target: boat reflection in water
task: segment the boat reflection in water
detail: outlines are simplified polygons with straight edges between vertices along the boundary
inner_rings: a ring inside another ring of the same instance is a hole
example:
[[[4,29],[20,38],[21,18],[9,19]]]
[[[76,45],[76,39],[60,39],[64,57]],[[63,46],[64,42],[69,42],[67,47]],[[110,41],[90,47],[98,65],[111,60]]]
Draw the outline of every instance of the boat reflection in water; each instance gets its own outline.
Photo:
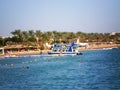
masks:
[[[71,55],[81,55],[83,54],[79,51],[78,50],[79,45],[74,43],[73,41],[71,44],[54,44],[54,45],[51,52],[48,52],[49,55],[58,56]]]

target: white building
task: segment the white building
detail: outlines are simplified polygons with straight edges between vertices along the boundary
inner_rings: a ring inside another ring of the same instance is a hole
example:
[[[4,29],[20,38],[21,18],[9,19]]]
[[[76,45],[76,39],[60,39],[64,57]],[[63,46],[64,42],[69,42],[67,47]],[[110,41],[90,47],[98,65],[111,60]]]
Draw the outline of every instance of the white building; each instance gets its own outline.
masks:
[[[117,33],[115,32],[111,32],[110,35],[115,35]]]

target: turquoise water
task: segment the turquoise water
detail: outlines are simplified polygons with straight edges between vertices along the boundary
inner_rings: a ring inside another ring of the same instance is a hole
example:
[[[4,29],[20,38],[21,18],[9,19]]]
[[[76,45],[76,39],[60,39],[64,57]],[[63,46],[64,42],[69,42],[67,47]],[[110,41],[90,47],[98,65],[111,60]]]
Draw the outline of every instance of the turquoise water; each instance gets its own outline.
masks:
[[[37,55],[16,57],[17,58],[0,58],[0,90],[120,90],[120,48],[115,48],[117,49],[102,50],[98,50],[82,51],[84,55],[76,56],[70,56],[52,57],[46,57]]]

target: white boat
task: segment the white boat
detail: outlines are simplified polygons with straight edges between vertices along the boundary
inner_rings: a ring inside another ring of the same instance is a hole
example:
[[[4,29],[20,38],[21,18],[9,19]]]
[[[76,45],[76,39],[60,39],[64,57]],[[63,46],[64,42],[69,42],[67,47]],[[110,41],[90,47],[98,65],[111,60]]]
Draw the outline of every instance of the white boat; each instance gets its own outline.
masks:
[[[48,54],[54,56],[58,56],[71,55],[81,55],[83,54],[79,51],[78,50],[79,45],[74,43],[74,42],[69,45],[67,44],[54,44],[53,49],[52,47],[52,51],[48,52]]]

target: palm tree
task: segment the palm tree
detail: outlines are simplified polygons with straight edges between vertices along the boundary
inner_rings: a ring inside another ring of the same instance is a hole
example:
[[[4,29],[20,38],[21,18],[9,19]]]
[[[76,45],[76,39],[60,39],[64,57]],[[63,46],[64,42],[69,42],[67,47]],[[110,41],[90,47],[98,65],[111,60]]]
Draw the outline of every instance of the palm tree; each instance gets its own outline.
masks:
[[[16,30],[10,33],[13,34],[17,41],[14,42],[22,42],[23,40],[23,35],[20,29]]]
[[[27,41],[29,36],[27,31],[23,31],[22,33],[23,37],[23,41],[26,42]]]
[[[38,29],[35,33],[35,35],[38,39],[38,43],[40,41],[42,41],[42,35],[43,33],[39,30]]]
[[[28,41],[33,42],[35,42],[35,34],[33,30],[29,30],[28,33],[29,36]]]

